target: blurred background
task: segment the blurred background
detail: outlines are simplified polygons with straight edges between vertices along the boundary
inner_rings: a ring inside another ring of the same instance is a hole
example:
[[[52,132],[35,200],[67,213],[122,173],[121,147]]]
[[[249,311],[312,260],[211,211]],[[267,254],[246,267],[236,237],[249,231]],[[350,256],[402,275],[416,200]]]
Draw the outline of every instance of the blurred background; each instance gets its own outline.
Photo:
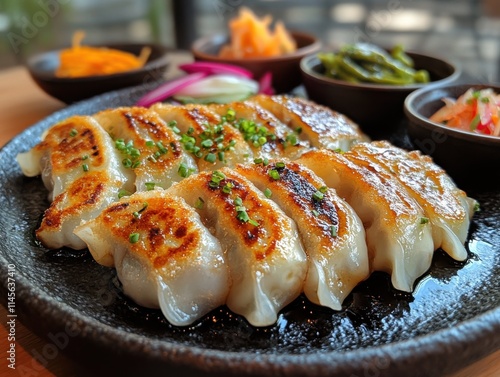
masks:
[[[226,31],[228,20],[236,15],[240,5],[249,7],[260,16],[270,14],[275,19],[282,19],[289,29],[308,31],[320,37],[326,46],[335,46],[362,40],[388,46],[402,42],[407,49],[439,54],[461,64],[464,71],[479,81],[496,82],[500,81],[500,0],[357,0],[351,1],[301,0],[141,0],[0,0],[0,69],[24,63],[27,57],[37,52],[67,46],[71,43],[71,36],[76,29],[86,30],[84,43],[95,44],[122,41],[151,41],[158,42],[173,48],[187,49],[196,37]]]

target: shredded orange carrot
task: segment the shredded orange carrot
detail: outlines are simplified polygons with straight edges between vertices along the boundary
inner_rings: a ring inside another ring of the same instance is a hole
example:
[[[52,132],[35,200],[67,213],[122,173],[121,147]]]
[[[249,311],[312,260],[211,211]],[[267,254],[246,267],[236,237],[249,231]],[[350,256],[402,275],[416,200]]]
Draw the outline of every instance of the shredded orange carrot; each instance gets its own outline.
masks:
[[[102,75],[106,75],[136,69],[142,67],[146,63],[151,51],[148,47],[143,48],[138,57],[130,53],[114,49],[92,47],[86,46],[82,46],[81,43],[85,35],[83,31],[79,31],[74,34],[72,42],[72,47],[64,50],[60,54],[60,64],[55,73],[57,77],[78,77]]]
[[[243,7],[239,10],[239,15],[229,23],[230,37],[230,44],[223,46],[218,55],[224,58],[254,58],[275,56],[290,53],[296,50],[296,45],[294,40],[290,35],[281,22],[277,22],[273,32],[270,28],[273,19],[269,16],[265,16],[260,20],[249,8]]]

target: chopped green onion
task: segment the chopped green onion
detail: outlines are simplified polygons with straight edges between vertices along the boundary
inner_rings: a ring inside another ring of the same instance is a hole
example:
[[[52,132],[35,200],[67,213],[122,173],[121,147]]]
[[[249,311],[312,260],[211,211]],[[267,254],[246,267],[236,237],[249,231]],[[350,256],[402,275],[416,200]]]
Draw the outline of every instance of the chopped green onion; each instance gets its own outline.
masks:
[[[420,222],[420,224],[425,224],[429,223],[429,219],[426,217],[421,217]]]
[[[274,179],[274,180],[278,180],[280,179],[280,175],[278,171],[274,169],[270,169],[268,173],[270,177]]]
[[[259,164],[263,163],[263,159],[261,158],[255,158],[254,161],[255,164]]]
[[[480,205],[477,201],[474,206],[474,212],[476,212],[480,211]]]
[[[214,142],[211,140],[210,139],[206,139],[201,142],[201,146],[205,148],[209,148],[213,146]]]
[[[126,158],[122,160],[122,163],[124,167],[128,168],[132,167],[132,161],[128,158]]]
[[[295,146],[299,144],[299,139],[298,141],[297,135],[293,134],[288,134],[285,139],[285,146],[286,146],[287,141],[290,145]]]
[[[90,157],[88,155],[84,155],[83,157],[82,155],[82,160],[86,160]]]
[[[218,184],[227,177],[221,172],[216,170],[212,172],[211,181]]]
[[[313,216],[318,217],[319,216],[319,212],[316,210],[312,210],[312,212]]]
[[[89,167],[88,164],[83,164],[82,167],[84,172],[88,172],[89,171]]]
[[[259,226],[259,223],[256,221],[252,219],[249,219],[248,221],[251,225],[258,226]]]
[[[275,164],[276,168],[283,168],[285,167],[285,163],[283,162],[278,162]]]
[[[185,178],[189,177],[194,170],[195,169],[190,169],[184,162],[180,163],[178,170],[178,174],[182,177]]]
[[[143,203],[143,207],[138,211],[133,212],[134,219],[135,218],[140,218],[141,213],[146,210],[147,206],[148,208],[148,204],[149,203],[145,202]]]
[[[228,109],[227,113],[226,114],[226,119],[229,121],[233,121],[235,118],[235,114],[236,114],[234,110],[232,109]]]
[[[231,193],[231,189],[235,186],[234,185],[232,182],[228,182],[223,186],[222,190],[224,193],[229,194]]]
[[[75,129],[71,129],[70,133],[69,133],[71,137],[75,137],[78,133],[79,132]]]
[[[138,160],[134,162],[131,167],[135,169],[136,168],[140,166],[141,165],[141,161]]]
[[[483,97],[479,100],[483,103],[489,103],[490,101],[488,97]]]
[[[119,199],[125,196],[128,196],[132,194],[128,191],[124,189],[120,189],[118,193],[118,197]]]
[[[129,153],[131,157],[136,158],[140,156],[140,151],[136,148],[131,148]]]
[[[154,147],[155,145],[154,141],[150,140],[146,141],[145,145],[148,147]]]
[[[320,191],[319,190],[315,192],[312,197],[313,200],[319,202],[317,201],[321,201],[324,197],[324,194]]]
[[[137,243],[139,241],[140,235],[139,233],[131,233],[129,236],[129,242],[132,243]]]
[[[215,162],[217,158],[215,154],[213,153],[209,153],[205,156],[204,160],[208,162],[213,163]]]
[[[272,191],[268,188],[266,188],[264,192],[264,194],[267,198],[271,198],[272,195]]]
[[[332,225],[330,228],[331,236],[333,237],[337,237],[337,231],[336,226]]]
[[[224,158],[225,156],[224,152],[220,151],[219,151],[217,155],[218,155],[218,157],[219,161],[224,162]]]
[[[156,143],[156,145],[158,149],[161,154],[166,154],[168,151],[168,149],[163,145],[161,141],[160,141]],[[156,157],[160,157],[158,156],[160,155],[156,156]]]
[[[180,133],[180,129],[177,126],[177,121],[173,120],[169,122],[168,125],[176,134]]]
[[[156,184],[155,182],[146,182],[145,185],[147,191],[150,191],[154,189]]]
[[[243,202],[242,204],[242,199],[240,197],[236,197],[233,201],[233,203],[237,206],[242,206]]]
[[[205,203],[204,200],[200,197],[199,196],[195,203],[195,208],[199,209],[203,209]]]
[[[115,141],[115,147],[119,150],[124,150],[126,148],[125,145],[124,140],[122,139],[118,139],[116,140]]]
[[[302,132],[302,127],[296,127],[294,131],[298,134],[300,135]]]
[[[323,186],[319,188],[319,191],[323,194],[327,192],[328,188],[327,186]]]
[[[246,211],[247,210],[242,209],[238,210],[237,208],[237,214],[236,218],[241,221],[244,222],[248,222],[250,219]]]

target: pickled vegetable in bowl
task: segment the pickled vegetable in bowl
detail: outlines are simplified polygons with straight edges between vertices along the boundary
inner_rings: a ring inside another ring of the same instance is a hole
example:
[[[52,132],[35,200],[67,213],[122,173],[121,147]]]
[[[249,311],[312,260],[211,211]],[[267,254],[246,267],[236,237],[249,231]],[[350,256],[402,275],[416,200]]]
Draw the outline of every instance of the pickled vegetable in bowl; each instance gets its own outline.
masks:
[[[284,25],[281,21],[277,21],[273,31],[271,28],[272,18],[268,15],[260,19],[248,8],[242,7],[239,12],[238,16],[229,22],[230,39],[230,43],[222,47],[219,53],[219,57],[240,59],[245,58],[261,58],[278,56],[295,52],[297,48],[295,40],[286,29]]]
[[[136,56],[128,52],[110,48],[100,47],[83,46],[81,43],[85,36],[84,31],[77,31],[73,36],[72,47],[61,51],[59,59],[61,63],[55,72],[55,77],[66,78],[97,76],[115,74],[141,68],[146,64],[152,50],[148,47],[144,47],[141,51],[140,55]]]
[[[431,121],[444,124],[449,127],[480,134],[496,136],[500,136],[500,95],[495,93],[491,88],[477,90],[470,88],[456,100],[448,97],[443,98],[445,105],[430,117]]]
[[[406,53],[401,45],[396,46],[389,52],[373,44],[365,43],[358,43],[343,46],[338,53],[321,53],[317,55],[325,69],[325,76],[354,83],[366,83],[392,85],[408,85],[422,83],[426,83],[430,81],[430,76],[428,71],[415,69],[413,59]]]

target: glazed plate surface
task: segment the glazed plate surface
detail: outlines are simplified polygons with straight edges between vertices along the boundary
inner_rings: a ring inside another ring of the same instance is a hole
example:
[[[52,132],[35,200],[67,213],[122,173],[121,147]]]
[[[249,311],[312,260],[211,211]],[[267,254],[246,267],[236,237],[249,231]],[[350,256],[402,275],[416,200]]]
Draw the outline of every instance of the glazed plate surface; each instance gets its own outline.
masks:
[[[27,150],[38,142],[43,131],[54,123],[74,114],[91,114],[106,108],[132,105],[148,88],[139,87],[106,94],[68,107],[48,117],[17,136],[0,151],[0,232],[3,238],[0,244],[1,302],[6,306],[8,266],[15,266],[16,292],[16,313],[22,322],[64,352],[85,363],[84,367],[106,373],[182,376],[356,376],[441,375],[464,366],[500,347],[500,189],[474,189],[467,192],[481,203],[481,210],[474,217],[466,245],[469,251],[469,259],[464,263],[454,262],[441,251],[437,251],[430,271],[420,279],[413,295],[392,290],[387,274],[377,273],[362,284],[345,300],[343,311],[337,312],[313,305],[301,296],[283,310],[276,325],[265,328],[253,328],[242,318],[221,307],[190,327],[180,328],[170,325],[158,310],[143,309],[124,297],[113,269],[103,267],[94,262],[88,251],[59,250],[48,251],[38,245],[33,235],[43,212],[48,206],[47,193],[40,179],[24,177],[15,160],[16,154]],[[408,139],[403,129],[389,138],[395,144],[408,147]]]

